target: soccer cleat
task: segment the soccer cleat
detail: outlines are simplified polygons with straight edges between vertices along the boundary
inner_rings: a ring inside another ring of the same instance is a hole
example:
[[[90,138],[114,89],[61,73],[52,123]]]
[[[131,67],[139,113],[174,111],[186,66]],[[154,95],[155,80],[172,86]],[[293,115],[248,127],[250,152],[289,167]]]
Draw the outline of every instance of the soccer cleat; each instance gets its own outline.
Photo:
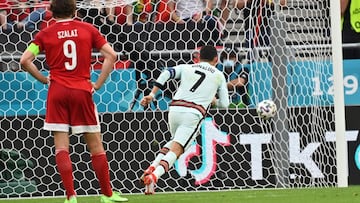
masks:
[[[123,202],[127,202],[128,200],[127,198],[121,197],[119,192],[113,192],[112,196],[110,197],[103,195],[101,197],[101,203],[112,203]]]
[[[142,176],[140,178],[140,184],[144,186],[145,184],[144,185],[144,180],[145,176],[152,174],[155,170],[155,167],[153,166],[149,166],[144,172]]]
[[[151,195],[155,193],[155,186],[157,181],[157,177],[152,173],[150,174],[145,176],[144,180],[145,188],[145,195]]]
[[[68,200],[67,198],[64,203],[77,203],[77,200],[75,196],[71,196]]]

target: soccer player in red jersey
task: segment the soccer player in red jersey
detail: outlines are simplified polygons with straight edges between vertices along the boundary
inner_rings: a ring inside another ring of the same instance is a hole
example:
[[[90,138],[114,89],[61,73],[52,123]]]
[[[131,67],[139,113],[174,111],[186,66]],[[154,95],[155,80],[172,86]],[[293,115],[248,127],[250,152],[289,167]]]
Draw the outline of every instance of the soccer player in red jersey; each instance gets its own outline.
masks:
[[[66,198],[65,203],[77,203],[73,180],[72,169],[72,165],[69,154],[69,128],[71,128],[73,134],[83,134],[88,148],[91,154],[92,165],[98,179],[102,194],[100,198],[102,203],[127,202],[127,198],[121,197],[119,192],[113,192],[110,181],[108,161],[101,140],[100,127],[97,110],[92,97],[93,91],[98,89],[102,86],[112,70],[116,59],[116,54],[112,48],[95,27],[90,24],[74,20],[73,18],[76,10],[76,4],[75,0],[52,0],[50,6],[50,8],[56,21],[54,24],[40,31],[35,37],[22,56],[20,62],[24,69],[30,73],[36,79],[45,84],[49,84],[44,129],[53,132],[56,153],[55,157],[58,170],[61,176],[63,185],[66,191]],[[96,82],[91,83],[90,78],[90,72],[91,54],[93,48],[97,49],[105,58],[103,63],[101,72]],[[48,78],[41,74],[33,62],[35,58],[40,52],[44,52],[46,56],[46,61],[50,68],[50,75]]]

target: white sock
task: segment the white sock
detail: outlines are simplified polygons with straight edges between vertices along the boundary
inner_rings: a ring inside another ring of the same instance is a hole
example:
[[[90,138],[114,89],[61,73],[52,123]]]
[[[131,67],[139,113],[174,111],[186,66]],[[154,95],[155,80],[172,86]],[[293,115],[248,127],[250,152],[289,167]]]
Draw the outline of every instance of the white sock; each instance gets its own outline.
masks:
[[[158,167],[160,162],[163,158],[168,152],[170,148],[172,141],[169,141],[169,143],[168,141],[160,151],[153,162],[152,162],[151,166],[155,167],[156,169],[157,165]]]
[[[174,152],[170,151],[169,151],[163,158],[160,165],[156,167],[156,170],[154,172],[155,176],[158,178],[160,177],[171,168],[177,159],[177,155]]]
[[[160,162],[165,155],[161,153],[159,153],[156,157],[154,161],[152,162],[151,166],[154,166],[152,167],[157,168],[158,167]]]
[[[160,176],[161,177],[165,172],[164,166],[163,168],[160,164],[158,167],[156,167],[155,171],[153,173],[157,178],[158,180]]]

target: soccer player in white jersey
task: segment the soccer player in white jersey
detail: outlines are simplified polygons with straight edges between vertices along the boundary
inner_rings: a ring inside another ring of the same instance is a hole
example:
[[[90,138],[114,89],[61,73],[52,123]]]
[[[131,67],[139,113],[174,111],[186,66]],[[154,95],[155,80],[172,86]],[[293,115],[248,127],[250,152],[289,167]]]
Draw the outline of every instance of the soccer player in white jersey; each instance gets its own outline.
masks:
[[[170,105],[168,118],[170,131],[172,136],[171,140],[167,142],[155,159],[141,177],[140,180],[145,186],[145,194],[154,194],[154,187],[158,179],[171,168],[180,155],[184,153],[195,139],[202,121],[205,116],[210,105],[216,103],[216,107],[224,108],[228,106],[229,102],[227,84],[224,75],[215,66],[218,61],[218,56],[216,48],[212,46],[203,46],[200,51],[200,63],[190,65],[186,64],[180,65],[167,69],[160,74],[150,94],[144,97],[141,101],[141,105],[146,106],[152,102],[157,91],[170,79],[180,79],[180,85]],[[217,93],[219,99],[214,99]]]

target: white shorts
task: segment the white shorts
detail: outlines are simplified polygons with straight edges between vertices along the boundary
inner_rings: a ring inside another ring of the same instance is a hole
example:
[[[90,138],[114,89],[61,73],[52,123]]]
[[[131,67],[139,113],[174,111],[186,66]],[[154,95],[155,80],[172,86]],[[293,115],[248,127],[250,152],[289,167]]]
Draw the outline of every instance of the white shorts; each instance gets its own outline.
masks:
[[[187,112],[173,111],[170,110],[169,113],[168,118],[169,126],[172,137],[172,141],[176,141],[184,147],[184,151],[185,151],[190,147],[192,143],[196,138],[198,134],[201,123],[203,119],[203,116],[199,114]]]

